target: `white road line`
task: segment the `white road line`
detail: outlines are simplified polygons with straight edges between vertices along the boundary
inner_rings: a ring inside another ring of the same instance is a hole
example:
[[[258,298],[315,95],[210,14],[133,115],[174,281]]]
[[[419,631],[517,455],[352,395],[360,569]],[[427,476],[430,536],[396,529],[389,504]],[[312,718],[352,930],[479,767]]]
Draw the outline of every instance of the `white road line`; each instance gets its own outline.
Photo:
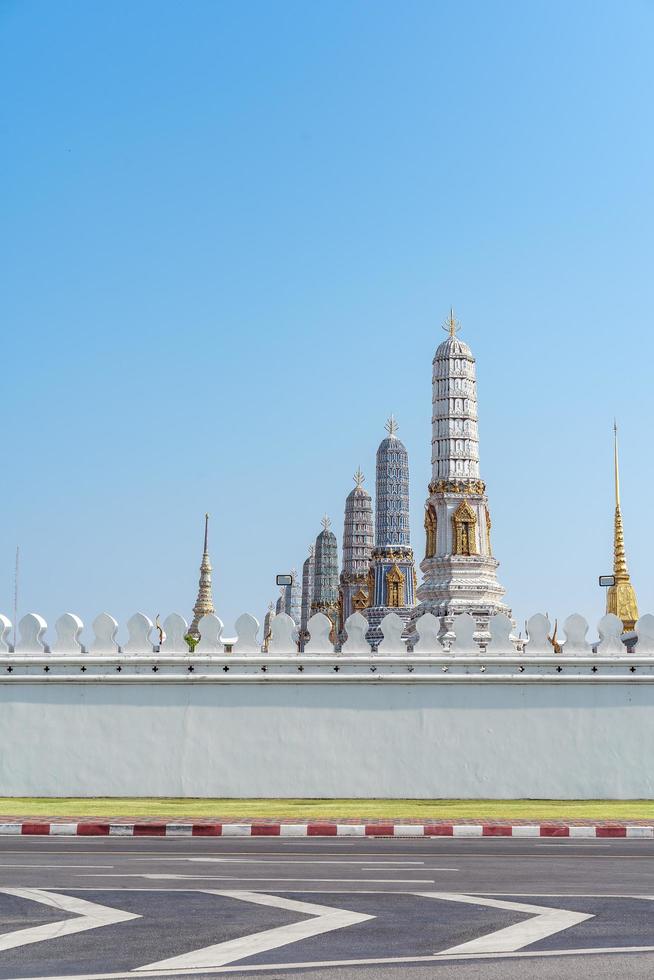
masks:
[[[1,887],[0,893],[11,895],[29,900],[67,912],[76,913],[79,917],[18,930],[0,935],[0,952],[18,947],[84,931],[95,928],[141,917],[140,915],[108,907],[76,897],[49,892],[34,888],[13,888]]]
[[[360,863],[373,864],[383,866],[406,866],[413,865],[418,866],[423,865],[425,861],[376,861],[367,857],[360,862],[352,858],[347,860],[329,859],[316,859],[304,858],[296,860],[287,856],[283,858],[263,860],[259,857],[250,858],[226,857],[192,857],[177,859],[197,863],[229,863],[279,864],[341,864],[350,865]]]
[[[151,970],[195,970],[217,967],[305,939],[372,919],[371,915],[307,903],[266,895],[260,895],[243,891],[229,892],[216,891],[212,893],[247,902],[281,908],[309,915],[313,918],[227,941],[139,968],[135,972],[141,973]]]
[[[228,881],[287,882],[372,883],[432,884],[434,879],[421,879],[347,878],[280,877],[259,876],[251,877],[236,875],[205,875],[201,874],[193,875],[157,873],[115,873],[113,874],[79,874],[74,877],[111,878],[138,878],[154,880]]]
[[[441,956],[417,956],[298,962],[273,964],[224,966],[215,968],[205,967],[174,971],[180,975],[209,974],[213,975],[250,972],[278,972],[302,969],[357,966],[426,963],[433,965],[442,962],[502,959],[532,959],[567,956],[577,956],[607,954],[644,953],[654,952],[654,946],[635,946],[633,947],[606,947],[553,950],[544,950],[536,952],[491,953],[468,954]],[[116,973],[70,974],[19,978],[19,980],[133,980],[136,972],[148,977],[171,977],[171,970],[126,971]]]
[[[61,864],[6,864],[3,862],[0,866],[0,870],[4,870],[8,868],[13,869],[54,869],[58,870],[63,869],[87,869],[91,868],[106,869],[110,869],[115,867],[115,865],[101,865],[81,864],[77,865]]]
[[[435,867],[424,867],[417,869],[412,869],[408,868],[404,869],[397,869],[398,872],[402,870],[410,871],[413,870],[422,873],[427,871],[432,872],[457,872],[460,870],[455,868]],[[372,871],[376,870],[376,866],[368,866],[364,867],[360,867],[360,871]],[[380,869],[389,871],[393,869]]]
[[[496,931],[442,951],[438,956],[468,953],[504,953],[517,951],[528,945],[594,917],[593,914],[576,912],[564,909],[559,909],[467,895],[458,895],[447,893],[422,893],[423,897],[428,897],[444,900],[520,912],[534,915],[530,919]]]

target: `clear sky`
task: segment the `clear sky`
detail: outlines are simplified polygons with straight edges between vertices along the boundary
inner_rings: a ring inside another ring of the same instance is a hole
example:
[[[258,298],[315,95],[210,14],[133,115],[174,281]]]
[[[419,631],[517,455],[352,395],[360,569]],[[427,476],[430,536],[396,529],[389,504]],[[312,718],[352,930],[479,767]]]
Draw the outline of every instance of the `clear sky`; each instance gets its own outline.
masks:
[[[2,418],[3,471],[0,499],[0,608],[11,616],[15,546],[21,544],[21,612],[39,611],[51,622],[65,610],[89,621],[103,609],[123,621],[133,612],[190,614],[196,593],[204,511],[210,511],[216,606],[228,632],[245,609],[262,618],[278,573],[300,566],[327,511],[341,542],[343,503],[359,464],[374,489],[374,455],[389,413],[396,414],[411,463],[413,546],[423,556],[423,507],[430,474],[431,360],[451,303],[478,361],[482,476],[487,484],[501,581],[519,624],[536,610],[561,618],[577,610],[595,623],[605,603],[596,576],[612,569],[612,430],[614,413],[621,427],[623,509],[627,553],[642,612],[654,610],[652,452],[654,261],[654,6],[650,0],[513,2],[271,2],[0,0]]]

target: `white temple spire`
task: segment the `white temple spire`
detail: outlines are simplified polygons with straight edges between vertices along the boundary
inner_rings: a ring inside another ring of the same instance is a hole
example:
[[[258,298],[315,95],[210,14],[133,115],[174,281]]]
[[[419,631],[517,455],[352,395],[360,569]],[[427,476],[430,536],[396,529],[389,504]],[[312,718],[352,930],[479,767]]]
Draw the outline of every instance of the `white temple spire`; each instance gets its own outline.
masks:
[[[444,628],[450,628],[454,614],[466,612],[474,615],[481,630],[490,615],[511,612],[502,601],[504,590],[495,577],[498,563],[492,554],[490,532],[491,520],[484,482],[480,479],[476,373],[474,357],[469,346],[458,336],[459,326],[452,308],[444,327],[449,336],[438,346],[433,361],[432,386],[432,475],[425,512],[426,549],[421,568],[425,579],[418,590],[419,605],[415,616],[429,612],[441,618]]]
[[[196,640],[200,637],[198,626],[200,619],[205,615],[215,613],[212,591],[212,567],[210,561],[208,549],[208,530],[209,514],[205,513],[205,520],[203,554],[200,568],[200,575],[197,599],[193,611],[193,620],[188,634]]]

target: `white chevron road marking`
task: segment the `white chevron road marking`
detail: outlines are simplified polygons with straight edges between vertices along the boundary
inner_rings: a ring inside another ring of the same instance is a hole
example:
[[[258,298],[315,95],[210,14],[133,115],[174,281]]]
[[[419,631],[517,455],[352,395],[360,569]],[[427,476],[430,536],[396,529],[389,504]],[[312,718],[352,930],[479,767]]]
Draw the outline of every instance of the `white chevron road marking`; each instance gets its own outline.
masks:
[[[0,935],[0,951],[7,950],[125,921],[140,917],[140,915],[105,906],[79,898],[34,888],[8,887],[0,887],[0,893],[26,899],[67,912],[74,913],[80,917],[17,930]]]
[[[506,953],[515,952],[535,942],[594,917],[592,914],[567,910],[468,895],[433,892],[435,893],[420,893],[426,897],[452,902],[456,902],[520,912],[532,915],[531,918],[445,950],[438,954],[443,956],[450,955],[484,953]]]
[[[304,914],[313,917],[302,921],[230,940],[138,968],[135,972],[170,970],[192,970],[217,968],[256,954],[269,951],[301,940],[356,924],[373,918],[375,916],[336,908],[298,901],[278,896],[242,891],[212,891],[207,893]]]

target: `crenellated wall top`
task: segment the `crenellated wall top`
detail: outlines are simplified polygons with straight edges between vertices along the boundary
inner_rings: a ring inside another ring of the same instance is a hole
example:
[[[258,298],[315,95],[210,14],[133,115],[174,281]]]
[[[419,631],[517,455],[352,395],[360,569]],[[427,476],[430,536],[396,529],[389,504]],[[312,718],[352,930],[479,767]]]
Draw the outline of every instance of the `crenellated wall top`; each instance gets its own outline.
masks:
[[[284,613],[275,617],[267,653],[262,652],[259,621],[247,613],[237,619],[235,638],[224,638],[222,621],[214,614],[203,617],[199,623],[201,638],[192,653],[187,642],[188,624],[180,614],[169,614],[159,631],[145,614],[136,613],[126,622],[128,640],[120,646],[117,641],[118,621],[104,612],[92,622],[92,639],[86,644],[80,640],[84,625],[80,617],[69,612],[57,618],[52,635],[44,618],[32,612],[20,619],[15,647],[8,640],[13,627],[7,616],[0,616],[0,682],[74,680],[82,681],[171,680],[177,679],[222,681],[253,680],[406,681],[547,681],[654,681],[654,615],[641,616],[633,633],[623,636],[621,620],[609,613],[599,621],[597,640],[588,640],[589,623],[576,613],[563,622],[564,641],[560,645],[553,640],[551,622],[542,614],[535,614],[526,624],[526,637],[515,637],[510,619],[501,613],[491,617],[487,630],[480,630],[474,617],[467,613],[456,616],[445,640],[441,620],[428,612],[418,618],[409,644],[402,637],[402,621],[391,612],[381,622],[382,639],[375,650],[366,641],[366,620],[357,612],[347,619],[343,644],[335,646],[330,639],[331,620],[317,612],[307,623],[309,638],[303,653],[298,653],[296,623]]]

